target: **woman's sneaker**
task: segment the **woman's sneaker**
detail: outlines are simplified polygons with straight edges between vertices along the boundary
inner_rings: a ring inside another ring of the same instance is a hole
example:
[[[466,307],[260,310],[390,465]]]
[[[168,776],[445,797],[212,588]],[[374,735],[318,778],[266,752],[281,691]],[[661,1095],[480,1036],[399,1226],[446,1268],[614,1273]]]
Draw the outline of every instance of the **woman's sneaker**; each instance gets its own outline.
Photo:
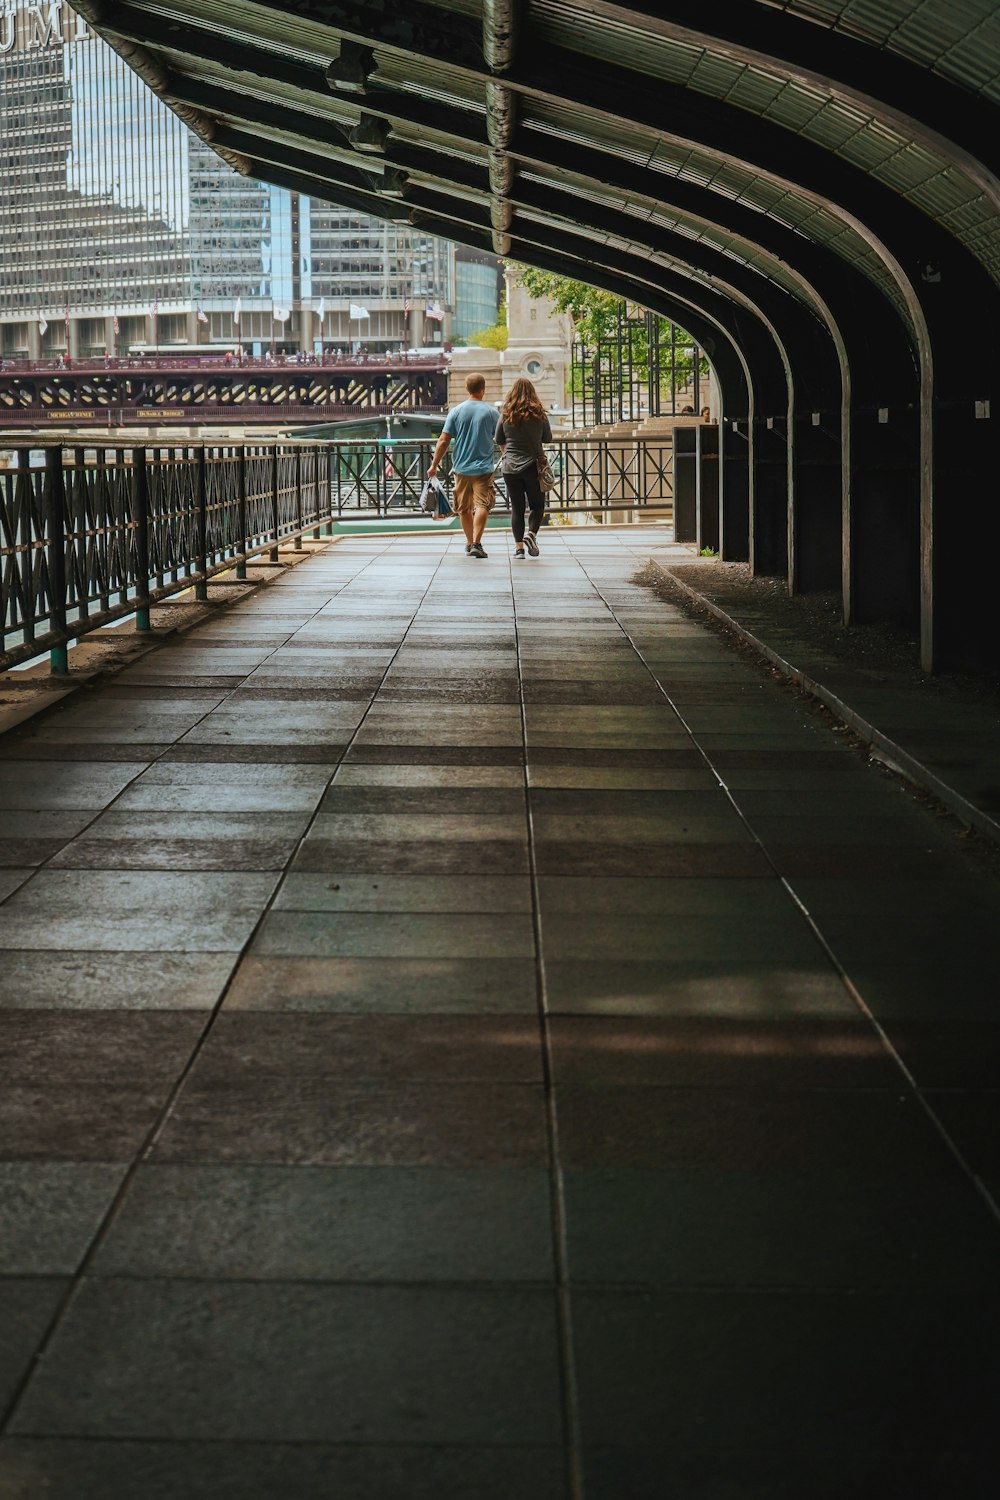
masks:
[[[539,549],[534,534],[527,532],[525,536],[525,544],[531,556],[536,557],[539,555]]]

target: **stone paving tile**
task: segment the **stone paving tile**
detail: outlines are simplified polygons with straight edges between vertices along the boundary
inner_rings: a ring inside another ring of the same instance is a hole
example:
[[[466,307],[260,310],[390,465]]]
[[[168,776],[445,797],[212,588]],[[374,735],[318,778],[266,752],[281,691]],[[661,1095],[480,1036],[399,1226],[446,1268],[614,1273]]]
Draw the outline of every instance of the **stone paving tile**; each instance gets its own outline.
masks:
[[[383,1017],[320,1015],[283,1016],[224,1012],[212,1027],[191,1074],[191,1086],[207,1092],[213,1083],[223,1090],[233,1082],[291,1076],[304,1084],[345,1078],[357,1081],[468,1081],[473,1080],[541,1083],[543,1075],[537,1019],[392,1015]]]
[[[524,785],[524,772],[521,765],[507,764],[447,764],[447,788],[441,787],[442,777],[439,768],[433,764],[371,764],[354,761],[344,763],[337,771],[336,787],[342,790],[351,787],[411,789],[425,789],[444,792],[460,789],[475,799],[480,788],[498,788],[521,790]]]
[[[783,965],[780,961],[753,964],[746,960],[692,960],[685,962],[618,960],[546,960],[544,965],[546,1006],[551,1013],[590,1015],[644,1015],[761,1018],[856,1015],[857,1008],[846,987],[829,964],[820,960],[808,967]]]
[[[364,712],[364,705],[357,703],[295,706],[300,712],[291,713],[292,705],[283,705],[279,724],[264,718],[249,705],[231,712],[219,710],[191,729],[184,738],[188,744],[216,744],[231,740],[247,745],[258,745],[275,743],[340,745],[348,741],[360,722]],[[304,706],[309,712],[301,712]]]
[[[721,824],[710,830],[717,837],[699,842],[646,841],[589,843],[581,839],[537,841],[537,871],[543,875],[604,875],[610,878],[629,875],[637,868],[646,869],[652,877],[697,878],[773,878],[775,871],[762,850],[751,842],[745,828],[734,819],[731,828],[738,835],[735,842],[724,842]]]
[[[513,816],[509,809],[494,812],[481,810],[471,797],[454,810],[430,803],[424,812],[408,809],[404,811],[366,812],[341,809],[327,799],[311,825],[310,836],[332,843],[392,843],[428,842],[434,840],[463,843],[528,842],[523,800],[515,798]]]
[[[194,1049],[204,1023],[200,1015],[185,1013],[119,1013],[111,1016],[19,1009],[0,1010],[0,1033],[3,1087],[0,1096],[0,1161],[128,1162],[142,1143],[165,1104],[172,1085]]]
[[[201,1167],[156,1165],[141,1167],[93,1265],[95,1275],[210,1279],[381,1282],[549,1282],[554,1278],[548,1174],[530,1169],[349,1168]]]
[[[899,1080],[898,1067],[869,1021],[858,1012],[855,1018],[799,1017],[779,1021],[706,1017],[552,1017],[548,1028],[556,1087],[718,1087],[794,1089],[893,1088]]]
[[[1,949],[0,1008],[96,1010],[208,1010],[216,1003],[233,969],[237,954],[180,953],[144,950],[139,958],[135,952],[67,952]]]
[[[153,1150],[155,1161],[333,1166],[543,1167],[549,1164],[543,1093],[538,1086],[488,1083],[377,1083],[319,1080],[306,1086],[292,1073],[231,1082],[221,1094],[217,1086],[188,1081]]]
[[[765,1167],[731,1170],[722,1165],[704,1169],[569,1171],[564,1178],[570,1280],[582,1286],[840,1288],[846,1290],[957,1289],[989,1295],[994,1291],[1000,1248],[1000,1229],[970,1182],[941,1175],[911,1176],[842,1170],[769,1170]]]
[[[118,811],[144,810],[167,813],[192,813],[198,811],[209,813],[257,814],[264,802],[269,813],[300,811],[311,813],[317,805],[329,781],[331,770],[322,766],[293,766],[268,764],[262,757],[262,762],[248,765],[158,764],[152,767],[130,787],[117,804]]]
[[[0,1277],[0,1326],[3,1330],[3,1337],[0,1341],[0,1403],[5,1407],[15,1393],[50,1322],[65,1291],[66,1281],[34,1275],[29,1278]]]
[[[196,764],[235,765],[239,764],[298,765],[317,765],[326,767],[329,775],[339,762],[348,744],[242,744],[194,744],[183,741],[165,749],[159,764]]]
[[[332,1500],[441,1500],[470,1494],[481,1500],[568,1500],[563,1451],[558,1447],[385,1444],[381,1446],[348,1441],[341,1444],[244,1442],[148,1442],[23,1438],[0,1441],[0,1492],[6,1500],[37,1500],[42,1492],[48,1500],[109,1500],[113,1496],[141,1495],[143,1500]]]
[[[421,912],[437,914],[465,914],[469,895],[468,881],[463,876],[373,875],[336,874],[332,875],[289,874],[282,883],[273,904],[273,911],[324,912]],[[480,876],[476,882],[476,903],[490,915],[513,913],[527,914],[532,911],[531,885],[527,876]]]
[[[537,983],[534,959],[503,958],[484,965],[477,959],[321,958],[280,958],[252,957],[242,961],[226,1001],[228,1008],[267,1011],[326,1011],[336,1013],[535,1014],[537,1009]]]
[[[560,1435],[554,1300],[549,1292],[524,1290],[404,1288],[108,1280],[84,1283],[53,1342],[51,1357],[33,1382],[12,1424],[12,1432],[107,1436],[357,1442],[558,1443]]]
[[[301,957],[416,958],[466,958],[487,961],[506,957],[531,958],[534,953],[534,934],[529,914],[509,915],[502,928],[484,922],[482,916],[462,913],[357,912],[343,913],[281,910],[265,917],[248,951],[257,956]]]
[[[1000,1021],[984,1007],[984,1015],[972,1020],[944,1010],[935,1018],[893,1018],[891,1024],[892,1045],[921,1090],[989,1090],[995,1088],[1000,1077]]]
[[[76,761],[39,765],[16,763],[0,764],[0,811],[30,808],[100,809],[107,805],[137,776],[146,769],[146,761],[89,764]]]
[[[324,796],[319,810],[322,815],[345,815],[376,814],[383,818],[399,814],[418,815],[421,821],[460,813],[464,822],[474,818],[483,822],[483,837],[496,836],[496,819],[502,817],[522,825],[527,817],[523,785],[500,786],[480,785],[440,785],[428,778],[429,784],[390,786],[346,784],[339,774]],[[410,826],[400,821],[400,828]],[[394,836],[405,836],[401,831]]]
[[[779,1446],[794,1459],[815,1454],[833,1431],[851,1432],[851,1445],[864,1452],[912,1450],[915,1440],[939,1452],[970,1447],[984,1455],[991,1450],[994,1421],[992,1394],[1000,1374],[1000,1307],[995,1296],[932,1293],[783,1292],[687,1289],[653,1294],[580,1292],[573,1298],[583,1442],[668,1451],[704,1444],[724,1412],[727,1444],[751,1453]]]
[[[0,868],[0,903],[34,874],[32,867],[26,866],[21,868]]]
[[[97,818],[85,831],[53,857],[49,868],[233,871],[282,871],[293,855],[308,821],[307,814],[155,813],[112,811]]]
[[[820,1090],[725,1088],[606,1088],[599,1090],[562,1086],[558,1104],[561,1156],[567,1167],[663,1168],[667,1167],[836,1171],[952,1176],[953,1158],[918,1103],[901,1091]]]
[[[92,743],[85,740],[71,743],[55,740],[42,740],[30,734],[13,732],[0,736],[0,762],[34,763],[43,761],[104,763],[127,762],[147,764],[170,749],[169,744],[161,741],[114,744],[110,742]]]
[[[529,767],[528,778],[531,789],[600,790],[677,791],[712,792],[719,784],[715,775],[704,765],[680,765],[675,769],[643,769],[632,766],[624,767],[574,764],[534,764]]]
[[[751,832],[721,791],[715,794],[705,794],[707,806],[715,810],[702,812],[685,810],[682,804],[675,812],[656,805],[643,808],[628,798],[618,814],[603,813],[599,799],[593,813],[538,810],[532,798],[535,835],[540,845],[561,844],[578,841],[598,849],[631,842],[650,844],[660,842],[673,844],[722,843],[729,845],[752,842]]]
[[[123,1180],[126,1168],[124,1164],[88,1163],[30,1162],[0,1162],[0,1276],[46,1276],[74,1274]]]
[[[49,950],[147,951],[170,947],[186,952],[238,952],[244,945],[276,883],[277,875],[155,871],[45,870],[9,898],[0,911],[0,943],[11,948]]]
[[[926,1097],[971,1170],[993,1196],[994,1204],[1000,1197],[1000,1091],[994,1078],[991,1088],[940,1091],[928,1089]]]
[[[731,924],[755,927],[761,922],[783,920],[796,914],[790,910],[787,895],[778,880],[691,878],[683,881],[635,874],[610,878],[580,875],[539,877],[537,884],[539,907],[545,920],[558,913],[603,917],[616,913],[659,918],[665,929],[680,937],[690,918],[715,918],[715,935],[722,936],[722,926]]]
[[[523,767],[523,752],[519,744],[443,744],[362,742],[358,738],[343,755],[346,764],[409,766],[432,766],[438,770],[440,780],[447,780],[452,767],[466,768],[479,766],[492,768]]]
[[[996,1227],[987,1203],[912,1091],[900,1055],[974,1171],[998,1192],[994,900],[953,839],[717,637],[632,582],[661,534],[609,531],[547,535],[540,564],[509,574],[509,538],[491,532],[492,567],[470,569],[458,538],[346,539],[209,628],[172,643],[0,747],[0,780],[19,791],[5,837],[0,1042],[12,1083],[0,1095],[0,1126],[16,1144],[0,1175],[8,1270],[72,1271],[135,1154],[150,1143],[28,1389],[0,1459],[0,1494],[126,1500],[215,1500],[318,1496],[557,1499],[565,1493],[553,1243],[568,1252],[587,1500],[644,1495],[823,1496],[828,1472],[862,1479],[830,1494],[892,1493],[896,1472],[961,1474],[965,1447],[983,1446],[988,1337],[995,1320]],[[801,899],[889,1038],[886,1048],[793,899]],[[76,812],[20,813],[31,781],[47,799],[101,794]],[[102,860],[177,865],[161,870],[67,868]],[[944,1380],[958,1367],[974,1394],[963,1404]],[[551,1142],[561,1148],[559,1195],[547,1178]],[[525,765],[518,683],[523,679],[529,738]]]
[[[0,867],[36,866],[41,864],[84,828],[94,815],[93,810],[52,810],[38,811],[21,809],[4,811],[0,827]]]
[[[479,838],[456,839],[443,837],[415,838],[399,842],[390,838],[380,841],[360,839],[352,841],[309,833],[291,867],[296,872],[332,873],[342,871],[394,874],[424,873],[429,876],[466,874],[470,876],[525,875],[529,869],[527,842],[514,837],[486,840]]]
[[[967,1500],[993,1500],[994,1474],[984,1472],[982,1455],[960,1448],[933,1448],[934,1433],[877,1450],[855,1444],[816,1446],[808,1453],[788,1451],[781,1433],[777,1445],[768,1451],[762,1438],[756,1450],[743,1443],[733,1446],[705,1441],[703,1446],[671,1442],[661,1447],[596,1446],[585,1448],[583,1459],[588,1500],[620,1500],[621,1496],[656,1497],[662,1494],[738,1496],[740,1500],[799,1500],[806,1494],[813,1500],[843,1500],[844,1495],[887,1495],[895,1492],[909,1495],[946,1496],[957,1491]]]

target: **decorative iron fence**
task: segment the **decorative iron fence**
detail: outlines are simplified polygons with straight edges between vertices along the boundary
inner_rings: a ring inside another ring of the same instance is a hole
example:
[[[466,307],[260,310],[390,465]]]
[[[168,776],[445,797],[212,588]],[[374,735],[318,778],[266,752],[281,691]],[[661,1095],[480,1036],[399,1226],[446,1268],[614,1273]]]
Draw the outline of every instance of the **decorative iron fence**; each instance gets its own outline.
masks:
[[[207,598],[207,582],[215,573],[233,568],[243,577],[249,557],[269,550],[274,556],[280,542],[332,522],[329,450],[312,446],[271,444],[0,448],[0,531],[0,670],[50,651],[53,670],[65,672],[68,642],[88,631],[135,613],[139,629],[148,629],[151,603],[192,586],[198,598]]]
[[[687,408],[696,413],[702,409],[702,384],[709,372],[708,362],[691,337],[663,316],[620,304],[614,322],[601,337],[591,342],[574,341],[571,356],[571,383],[573,424],[583,426],[640,421],[643,417],[674,414]]]
[[[282,443],[46,446],[11,443],[0,445],[0,671],[49,652],[54,672],[65,672],[69,642],[85,633],[134,614],[139,630],[149,629],[151,603],[191,587],[204,600],[209,578],[230,568],[244,578],[248,559],[267,551],[275,560],[280,543],[348,518],[401,520],[418,513],[434,446],[432,440],[359,440],[322,444]],[[664,517],[672,512],[672,445],[664,441],[606,438],[559,440],[548,450],[557,485],[547,498],[548,511],[563,515],[581,514],[611,521],[629,515]],[[502,475],[497,471],[498,508],[509,506]]]
[[[595,513],[612,520],[616,513],[637,511],[649,515],[671,513],[673,498],[673,452],[672,441],[623,438],[571,438],[555,440],[547,449],[557,486],[547,497],[547,510],[561,513]],[[427,439],[368,439],[332,442],[331,477],[333,507],[338,517],[357,512],[390,516],[419,505],[435,444]],[[495,476],[500,509],[509,508],[503,474],[498,468]],[[450,454],[446,454],[441,472],[446,481],[450,478]]]

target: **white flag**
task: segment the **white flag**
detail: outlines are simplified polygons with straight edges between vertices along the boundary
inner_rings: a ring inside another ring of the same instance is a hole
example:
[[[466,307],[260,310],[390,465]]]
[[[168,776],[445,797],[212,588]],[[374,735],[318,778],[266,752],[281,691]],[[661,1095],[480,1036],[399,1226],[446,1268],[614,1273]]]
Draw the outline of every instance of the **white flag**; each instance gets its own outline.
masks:
[[[274,307],[272,313],[273,321],[282,324],[286,322],[290,315],[290,310],[286,308]]]
[[[425,310],[425,316],[430,319],[441,321],[444,316],[444,311],[440,304],[435,302],[427,302]]]
[[[320,323],[322,323],[325,317],[326,308],[325,305],[325,298],[321,298],[320,302],[316,310],[316,315]]]
[[[242,309],[241,297],[238,297],[233,311],[233,323],[238,327],[240,321]]]
[[[199,309],[197,313],[197,321],[206,325],[209,321],[208,315],[203,310]]]
[[[40,333],[43,337],[49,325],[47,320],[43,315],[38,320],[38,327]]]
[[[368,309],[362,306],[352,303],[350,306],[350,319],[356,319],[361,320],[368,319],[370,316]]]
[[[117,336],[120,332],[120,324],[117,312],[113,316],[112,327],[113,325],[113,333]]]
[[[158,316],[159,310],[158,304],[158,300],[154,300],[151,305],[150,310],[150,314],[155,320]]]

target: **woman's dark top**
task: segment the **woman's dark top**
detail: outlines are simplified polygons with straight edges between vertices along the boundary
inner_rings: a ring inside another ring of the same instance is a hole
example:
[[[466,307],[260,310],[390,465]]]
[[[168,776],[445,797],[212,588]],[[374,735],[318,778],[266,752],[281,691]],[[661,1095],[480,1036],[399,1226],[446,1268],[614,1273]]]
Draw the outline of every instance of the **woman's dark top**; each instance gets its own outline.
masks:
[[[494,441],[499,445],[505,445],[502,460],[502,471],[506,473],[515,472],[535,465],[538,459],[544,456],[543,444],[553,441],[548,416],[541,419],[529,419],[520,423],[504,422],[502,416],[498,421]]]

